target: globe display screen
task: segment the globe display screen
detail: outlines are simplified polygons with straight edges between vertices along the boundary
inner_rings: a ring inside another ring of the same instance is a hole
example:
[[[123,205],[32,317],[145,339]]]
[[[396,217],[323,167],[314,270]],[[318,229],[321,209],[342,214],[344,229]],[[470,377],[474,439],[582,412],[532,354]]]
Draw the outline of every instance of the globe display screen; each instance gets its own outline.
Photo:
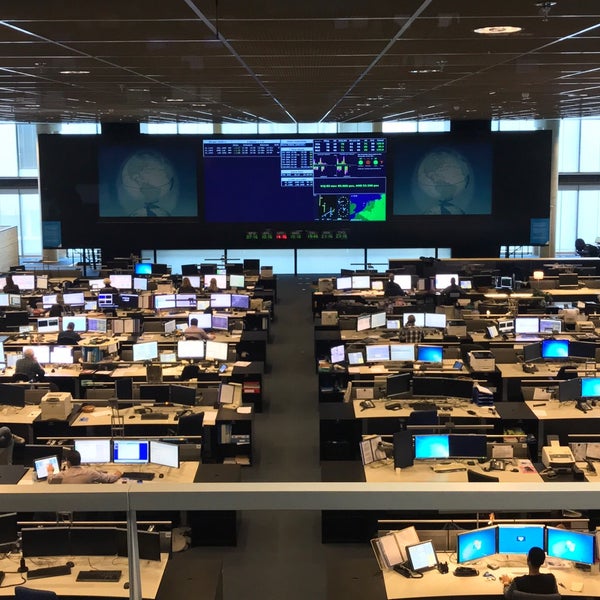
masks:
[[[115,217],[148,218],[183,217],[194,217],[198,215],[197,200],[196,169],[197,159],[193,149],[182,144],[176,146],[163,142],[139,143],[128,145],[102,144],[99,149],[99,216],[109,218]]]

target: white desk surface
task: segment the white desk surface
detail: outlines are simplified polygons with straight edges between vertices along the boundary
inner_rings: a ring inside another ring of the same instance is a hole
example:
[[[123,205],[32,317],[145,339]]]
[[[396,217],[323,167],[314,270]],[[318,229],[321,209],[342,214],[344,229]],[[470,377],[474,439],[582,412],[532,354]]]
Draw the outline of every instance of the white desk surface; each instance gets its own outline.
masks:
[[[433,463],[417,462],[412,466],[400,469],[394,469],[393,460],[389,459],[385,462],[381,461],[364,466],[365,478],[367,483],[389,483],[393,482],[404,483],[408,482],[415,483],[426,483],[463,482],[468,485],[467,474],[467,468],[488,475],[500,478],[500,483],[542,483],[542,479],[535,469],[522,469],[517,472],[511,471],[518,468],[510,466],[504,471],[497,471],[483,472],[482,465],[476,464],[472,466],[467,465],[465,460],[453,460],[452,463],[459,462],[465,465],[465,470],[442,473],[437,473],[432,470]],[[494,485],[495,481],[489,484]]]
[[[125,426],[132,425],[143,425],[147,426],[158,425],[171,425],[176,426],[178,421],[175,418],[177,413],[186,408],[180,407],[157,407],[153,408],[154,412],[161,413],[169,416],[165,419],[142,419],[141,414],[137,414],[134,410],[140,406],[120,409],[118,414],[123,417]],[[112,409],[109,407],[96,407],[94,411],[90,413],[79,413],[71,426],[76,427],[110,426],[112,419]],[[211,411],[217,411],[211,406],[195,406],[189,410],[195,413]]]
[[[0,595],[14,597],[14,585],[23,585],[41,590],[55,591],[59,597],[67,596],[116,597],[128,598],[130,590],[123,587],[125,582],[129,581],[127,557],[78,556],[28,558],[26,562],[30,569],[52,566],[64,565],[69,560],[75,563],[70,575],[30,580],[32,582],[22,582],[22,577],[20,573],[14,573],[19,565],[20,555],[13,555],[0,561],[0,569],[6,572],[6,576],[0,589]],[[168,560],[168,554],[161,554],[161,561],[140,560],[140,573],[143,598],[152,599],[156,597]],[[96,569],[107,570],[122,570],[120,582],[76,582],[77,573],[83,570],[87,571]]]
[[[412,403],[421,402],[430,400],[423,398],[404,398],[402,399],[386,399],[374,400],[375,408],[363,409],[360,405],[361,400],[353,400],[354,418],[364,419],[373,418],[406,418],[415,410],[409,406]],[[436,403],[440,407],[451,407],[451,410],[442,410],[438,408],[438,417],[500,419],[495,407],[481,406],[476,405],[465,399],[431,399],[431,402]],[[389,410],[385,408],[386,404],[402,404],[402,408],[398,410]],[[476,414],[471,414],[466,411],[471,411]]]
[[[445,376],[470,375],[469,369],[463,365],[460,370],[452,367],[456,361],[455,359],[449,359],[445,361],[443,366],[438,369],[431,368],[421,369],[417,364],[413,367],[406,367],[401,370],[408,371],[413,370],[415,374],[426,376]],[[386,368],[385,361],[379,364],[369,365],[356,365],[347,367],[348,373],[352,375],[373,375],[382,374],[384,375],[397,373],[398,369],[390,369]]]
[[[557,400],[533,400],[525,402],[526,404],[539,421],[575,419],[582,420],[593,418],[592,419],[600,418],[600,405],[594,407],[586,413],[575,408],[577,402],[573,401],[561,402]]]
[[[22,408],[7,406],[2,406],[0,403],[0,421],[5,425],[17,424],[26,425],[31,425],[36,418],[42,413],[38,406],[29,405]]]
[[[479,571],[479,575],[472,577],[456,577],[452,574],[456,567],[455,554],[447,552],[438,552],[438,561],[448,562],[449,572],[443,575],[436,570],[426,571],[422,579],[408,579],[392,570],[383,572],[386,595],[389,600],[398,600],[412,598],[483,596],[493,595],[499,597],[503,596],[503,585],[500,579],[502,575],[518,576],[528,573],[524,558],[515,558],[509,562],[503,560],[502,556],[493,556],[481,560],[472,566]],[[552,568],[545,564],[540,571],[555,573],[561,595],[588,597],[600,596],[600,575],[577,570],[573,567]],[[574,582],[583,583],[583,589],[579,592],[572,591],[571,586]],[[489,561],[502,565],[496,570],[491,570],[486,566]],[[486,572],[491,574],[497,579],[493,580],[483,577]]]
[[[193,483],[197,471],[199,463],[195,461],[181,461],[179,469],[154,464],[122,465],[116,465],[113,463],[104,463],[90,466],[97,468],[98,470],[110,472],[117,471],[142,472],[155,473],[154,480],[145,480],[141,482],[145,485],[159,485],[162,483]],[[37,481],[33,469],[30,468],[16,485],[22,486],[27,485],[44,486],[51,485],[44,481]],[[123,478],[111,485],[131,482],[130,480]],[[50,446],[48,454],[53,453]],[[163,477],[159,477],[162,473]]]

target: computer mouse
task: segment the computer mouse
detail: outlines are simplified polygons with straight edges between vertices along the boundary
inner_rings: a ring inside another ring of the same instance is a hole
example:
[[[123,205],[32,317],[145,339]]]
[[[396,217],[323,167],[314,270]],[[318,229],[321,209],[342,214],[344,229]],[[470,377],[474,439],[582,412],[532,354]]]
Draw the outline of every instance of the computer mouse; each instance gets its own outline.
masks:
[[[518,473],[519,471],[519,469],[517,468],[512,468],[511,471],[512,472]]]
[[[162,479],[163,477],[164,479],[164,473],[161,473],[157,476]]]
[[[66,564],[67,567],[72,568],[75,566],[74,562],[70,561],[67,561]]]
[[[130,585],[129,582],[125,582],[123,585],[123,589],[129,589]]]
[[[135,417],[135,415],[131,415],[130,414],[129,419],[134,419]]]
[[[469,460],[468,460],[466,464],[470,466],[475,466],[475,461]]]
[[[467,410],[466,412],[471,415],[476,415],[477,413],[473,410]]]

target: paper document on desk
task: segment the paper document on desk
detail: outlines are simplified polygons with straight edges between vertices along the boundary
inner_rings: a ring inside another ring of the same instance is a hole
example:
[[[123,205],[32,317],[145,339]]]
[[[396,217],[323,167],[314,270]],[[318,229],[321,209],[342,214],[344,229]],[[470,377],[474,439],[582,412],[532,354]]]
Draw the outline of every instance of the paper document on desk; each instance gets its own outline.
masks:
[[[93,415],[95,417],[111,416],[112,414],[112,409],[102,408],[101,409],[95,408],[93,412],[91,413],[83,413],[87,416]]]
[[[252,363],[249,361],[237,361],[232,365],[235,367],[247,367]]]
[[[529,474],[536,473],[536,470],[532,463],[529,459],[520,459],[516,462],[520,473]]]
[[[548,389],[540,388],[536,387],[535,389],[534,387],[533,398],[535,400],[548,400],[552,399],[552,393],[547,390]]]
[[[204,411],[204,415],[202,424],[205,425],[215,425],[216,423],[217,416],[218,412],[217,410],[207,410],[209,411]]]

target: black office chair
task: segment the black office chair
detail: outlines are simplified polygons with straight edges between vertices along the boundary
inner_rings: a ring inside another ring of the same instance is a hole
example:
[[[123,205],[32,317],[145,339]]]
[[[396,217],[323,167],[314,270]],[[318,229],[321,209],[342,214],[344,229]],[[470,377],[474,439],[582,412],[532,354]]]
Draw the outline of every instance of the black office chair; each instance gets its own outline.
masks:
[[[15,593],[14,597],[18,600],[53,600],[58,598],[57,594],[53,591],[41,590],[29,588],[22,586],[16,586],[15,589]]]
[[[575,249],[577,254],[582,257],[598,257],[600,253],[599,249],[595,246],[591,244],[586,244],[582,238],[578,238],[575,242]]]
[[[180,417],[177,426],[177,436],[198,436],[202,435],[202,429],[204,413],[196,413],[194,414]]]
[[[201,371],[198,365],[193,364],[189,364],[184,366],[181,373],[180,378],[181,381],[188,381],[191,379],[198,379]]]
[[[507,587],[504,591],[504,597],[510,600],[561,600],[562,596],[558,593],[550,594],[543,594],[523,592],[518,590]]]
[[[488,475],[468,468],[467,473],[468,482],[499,482],[499,478],[494,476]]]
[[[26,374],[22,373],[14,373],[11,378],[11,381],[16,383],[17,382],[28,382],[31,380],[30,379]]]

